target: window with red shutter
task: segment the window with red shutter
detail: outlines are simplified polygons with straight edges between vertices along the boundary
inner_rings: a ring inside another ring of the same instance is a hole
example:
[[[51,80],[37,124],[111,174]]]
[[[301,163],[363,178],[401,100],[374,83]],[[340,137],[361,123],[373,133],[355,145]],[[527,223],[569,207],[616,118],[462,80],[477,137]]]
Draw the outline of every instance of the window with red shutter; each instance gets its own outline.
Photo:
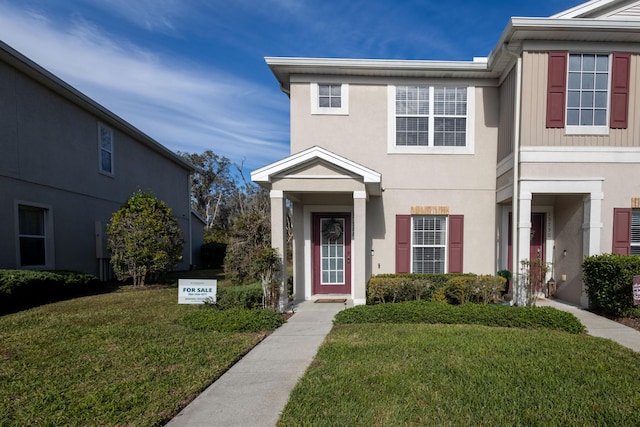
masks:
[[[614,53],[612,61],[611,92],[611,102],[610,127],[621,129],[627,128],[628,124],[629,86],[630,82],[630,65],[631,57],[629,53]]]
[[[632,208],[614,208],[613,223],[613,246],[612,250],[613,254],[624,255],[630,255],[631,237],[631,230]]]
[[[548,62],[548,75],[547,98],[547,115],[546,126],[549,128],[563,128],[565,124],[565,102],[566,92],[567,70],[567,52],[550,52]]]
[[[396,273],[411,273],[411,215],[396,215]]]
[[[448,241],[449,259],[449,264],[448,273],[463,273],[463,253],[464,231],[464,215],[449,215],[449,237]]]

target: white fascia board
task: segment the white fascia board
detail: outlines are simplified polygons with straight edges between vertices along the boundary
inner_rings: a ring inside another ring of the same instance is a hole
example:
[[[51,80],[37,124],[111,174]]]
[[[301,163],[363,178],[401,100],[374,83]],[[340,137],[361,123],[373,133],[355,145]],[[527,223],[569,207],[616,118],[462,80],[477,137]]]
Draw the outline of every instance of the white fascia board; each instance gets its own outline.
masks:
[[[513,17],[510,26],[513,31],[521,30],[536,31],[547,31],[555,29],[564,30],[583,30],[587,32],[595,30],[608,30],[615,31],[640,30],[640,21],[618,20],[599,20],[584,18],[561,19],[549,18],[525,18]]]
[[[294,168],[307,162],[317,159],[321,159],[330,163],[347,171],[362,177],[365,183],[381,183],[381,177],[380,173],[345,158],[320,147],[315,146],[308,149],[251,172],[251,177],[252,181],[266,183],[271,182],[271,177],[287,170]]]
[[[329,58],[276,57],[265,57],[266,63],[271,67],[283,67],[302,68],[309,70],[317,69],[320,74],[323,69],[361,69],[386,71],[423,70],[457,70],[480,71],[488,69],[486,61],[447,61],[425,60],[403,60],[369,59]]]

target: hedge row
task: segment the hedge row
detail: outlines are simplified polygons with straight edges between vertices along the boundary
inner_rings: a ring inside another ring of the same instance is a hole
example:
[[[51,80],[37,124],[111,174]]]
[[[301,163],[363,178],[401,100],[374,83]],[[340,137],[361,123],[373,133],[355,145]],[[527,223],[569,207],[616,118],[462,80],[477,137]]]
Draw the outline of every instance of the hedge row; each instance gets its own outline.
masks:
[[[259,309],[232,308],[224,310],[219,310],[203,307],[202,309],[190,311],[181,319],[181,323],[194,329],[199,330],[213,331],[223,333],[273,331],[282,325],[284,321],[281,315],[271,310]]]
[[[336,314],[334,324],[368,323],[415,323],[438,324],[474,324],[495,327],[542,328],[565,331],[571,333],[584,333],[584,327],[576,317],[569,313],[549,307],[516,307],[501,305],[482,305],[474,304],[452,305],[443,303],[420,301],[410,301],[401,303],[358,306],[344,310]]]
[[[72,297],[92,294],[103,290],[104,286],[94,275],[69,271],[45,271],[23,270],[0,270],[0,312],[3,313],[33,307],[44,303],[56,301]]]
[[[604,254],[587,257],[583,263],[584,280],[591,307],[595,310],[613,316],[627,316],[635,313],[640,314],[638,309],[634,308],[632,291],[633,277],[640,274],[640,256]]]
[[[463,304],[467,302],[475,302],[484,304],[501,301],[505,288],[506,280],[502,277],[487,275],[463,274],[382,274],[373,277],[369,280],[367,288],[367,304],[389,303],[419,300],[442,302],[448,302],[454,304]]]

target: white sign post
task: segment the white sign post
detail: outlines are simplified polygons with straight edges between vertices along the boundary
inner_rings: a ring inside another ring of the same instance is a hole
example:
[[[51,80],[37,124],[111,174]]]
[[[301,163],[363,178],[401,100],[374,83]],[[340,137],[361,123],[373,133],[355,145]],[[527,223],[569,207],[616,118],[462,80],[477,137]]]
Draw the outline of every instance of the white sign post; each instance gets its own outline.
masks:
[[[210,300],[215,303],[216,302],[217,280],[213,279],[179,279],[178,288],[179,288],[178,303],[181,304],[204,304],[205,300]]]
[[[640,276],[634,276],[633,285],[633,300],[634,305],[640,305]]]

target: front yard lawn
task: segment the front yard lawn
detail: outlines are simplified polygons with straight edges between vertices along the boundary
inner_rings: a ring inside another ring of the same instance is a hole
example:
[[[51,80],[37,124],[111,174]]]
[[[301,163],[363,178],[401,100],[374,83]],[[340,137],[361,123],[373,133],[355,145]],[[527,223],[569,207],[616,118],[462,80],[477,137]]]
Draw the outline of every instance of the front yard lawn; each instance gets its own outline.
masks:
[[[637,426],[640,419],[640,355],[613,342],[584,335],[546,329],[499,328],[476,325],[357,323],[335,325],[310,368],[295,388],[279,422],[279,426],[335,426],[339,425],[386,426],[406,425],[469,426]]]
[[[35,425],[81,426],[126,425],[154,426],[164,424],[265,336],[266,332],[254,333],[220,333],[192,328],[179,321],[186,313],[201,308],[177,304],[177,288],[128,290],[45,305],[34,309],[0,317],[0,426]]]

